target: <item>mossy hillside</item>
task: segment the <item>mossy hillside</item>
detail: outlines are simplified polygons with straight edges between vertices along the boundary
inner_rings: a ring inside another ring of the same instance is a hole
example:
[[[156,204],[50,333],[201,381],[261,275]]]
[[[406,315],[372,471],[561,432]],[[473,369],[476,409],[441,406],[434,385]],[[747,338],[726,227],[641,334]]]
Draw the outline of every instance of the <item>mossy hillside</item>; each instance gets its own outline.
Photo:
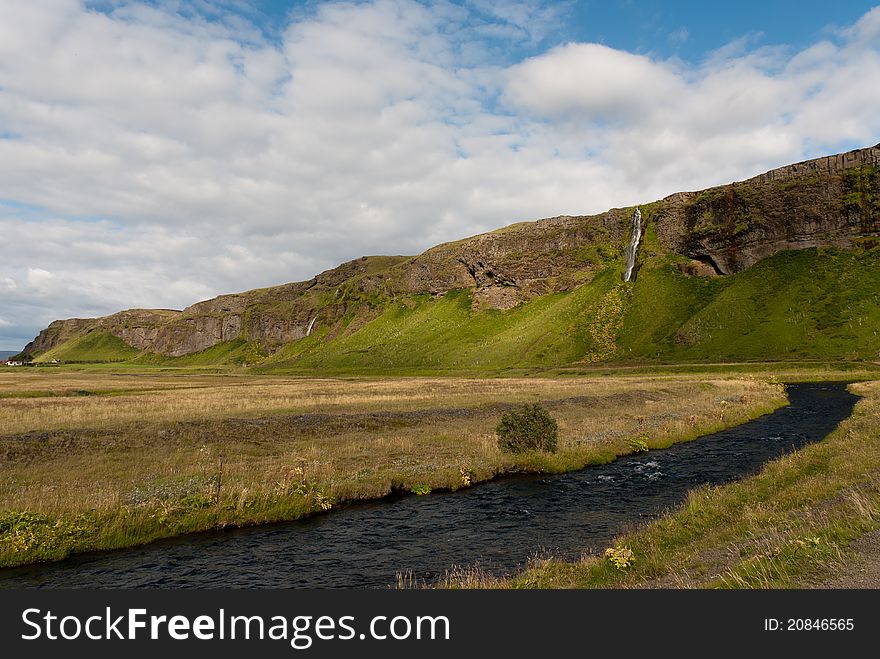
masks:
[[[842,201],[842,211],[847,214],[855,214],[859,216],[864,229],[877,231],[880,220],[880,172],[876,166],[870,165],[862,165],[850,169],[843,175],[844,187],[844,193]]]
[[[683,323],[698,313],[711,302],[718,288],[716,280],[708,278],[685,276],[670,263],[663,263],[653,268],[642,268],[636,281],[627,291],[626,306],[617,342],[618,348],[616,359],[662,360],[677,350],[676,335]]]
[[[473,309],[471,290],[454,290],[442,296],[421,295],[393,296],[382,290],[351,310],[334,325],[318,323],[311,336],[287,344],[268,356],[257,343],[238,339],[186,357],[170,358],[138,353],[114,337],[93,333],[70,341],[42,356],[40,360],[93,361],[133,359],[142,364],[183,366],[256,365],[263,371],[283,370],[309,372],[452,372],[493,373],[515,369],[544,369],[579,363],[683,362],[757,360],[877,360],[880,349],[880,247],[864,240],[853,250],[828,248],[781,252],[740,273],[724,277],[690,277],[677,267],[682,258],[660,250],[649,228],[640,255],[642,264],[635,282],[622,283],[617,261],[574,290],[540,296],[506,311]]]
[[[355,332],[324,343],[320,333],[285,348],[271,360],[274,365],[307,369],[356,370],[367,368],[464,369],[499,369],[530,366],[560,365],[580,360],[594,346],[589,331],[589,323],[602,296],[615,284],[616,274],[608,270],[590,284],[570,292],[545,295],[507,311],[489,310],[473,312],[471,291],[454,290],[439,298],[424,295],[395,300],[384,312]]]
[[[619,327],[614,358],[620,360],[643,359],[662,359],[676,348],[675,335],[683,323],[711,302],[717,290],[718,279],[713,278],[686,276],[675,266],[688,261],[682,257],[665,252],[659,244],[654,223],[649,220],[656,212],[657,204],[643,206],[643,217],[647,223],[641,246],[638,253],[639,263],[636,280],[626,286],[625,305]]]
[[[130,346],[120,339],[106,332],[94,331],[83,336],[74,338],[41,355],[34,362],[40,364],[53,363],[56,359],[59,364],[112,364],[116,367],[123,366],[145,367],[156,366],[168,367],[239,366],[257,363],[267,356],[258,342],[248,341],[241,339],[221,342],[203,351],[179,357],[168,357],[138,350]]]
[[[129,360],[137,356],[140,352],[109,332],[94,331],[78,336],[40,355],[35,361],[39,363],[51,363],[55,361],[63,363],[70,362],[86,363],[91,362],[121,362]]]
[[[322,336],[327,344],[362,331],[401,303],[411,308],[412,295],[441,295],[464,287],[477,291],[474,313],[552,293],[565,295],[596,278],[602,270],[618,267],[628,236],[633,206],[588,216],[563,216],[515,224],[498,230],[436,246],[417,256],[360,257],[303,281],[219,297],[194,304],[183,311],[132,309],[99,319],[71,319],[53,322],[25,347],[28,355],[37,356],[91,330],[106,330],[149,350],[169,355],[200,350],[211,344],[219,332],[227,340],[239,328],[243,340],[259,340],[267,353],[283,352],[286,359],[314,353],[314,341],[290,350],[284,344],[301,335],[309,322],[329,328]],[[653,270],[676,264],[687,272],[707,271],[687,261],[693,258],[711,265],[719,273],[742,273],[754,267],[763,256],[812,244],[828,247],[880,239],[880,147],[876,146],[778,168],[750,179],[695,192],[680,192],[640,206],[646,231],[639,255],[641,278],[635,286],[603,291],[594,316],[588,323],[590,340],[602,345],[580,356],[590,360],[701,358],[703,340],[717,338],[727,351],[713,358],[755,354],[750,336],[734,345],[726,341],[724,326],[737,309],[723,308],[737,286],[729,281],[695,287],[697,298],[690,297],[690,282],[674,281],[674,272],[651,276]],[[843,337],[831,312],[816,328],[824,345],[803,347],[806,353],[861,355],[865,346],[858,331]],[[777,326],[774,340],[760,357],[786,352],[783,343],[804,339],[809,330]],[[633,309],[643,309],[639,296],[648,302],[664,299],[661,313],[632,317]],[[774,323],[761,315],[767,297],[760,293],[748,297],[760,323]],[[656,285],[660,298],[649,297],[650,285]],[[750,328],[749,335],[766,335],[760,328]],[[497,290],[506,286],[517,287],[517,292]],[[702,297],[721,294],[717,301]]]
[[[472,311],[470,291],[454,291],[436,300],[427,295],[393,302],[384,313],[351,334],[327,342],[319,335],[291,345],[273,363],[290,367],[333,370],[382,368],[455,369],[499,369],[523,367],[550,367],[582,361],[691,361],[779,359],[876,359],[880,350],[880,249],[864,250],[816,249],[779,253],[748,270],[728,277],[707,278],[684,275],[675,266],[675,258],[659,254],[643,266],[635,283],[623,284],[616,269],[610,268],[576,290],[543,296],[508,311]]]
[[[230,341],[225,341],[199,352],[177,357],[169,357],[146,352],[139,353],[133,362],[144,365],[173,366],[181,367],[196,366],[219,366],[223,365],[242,366],[256,363],[264,359],[266,355],[259,343],[238,338]]]
[[[667,354],[680,359],[760,359],[770,357],[780,359],[814,358],[877,359],[880,348],[880,249],[865,250],[812,249],[779,253],[734,276],[712,280],[709,285],[711,300],[682,323]]]

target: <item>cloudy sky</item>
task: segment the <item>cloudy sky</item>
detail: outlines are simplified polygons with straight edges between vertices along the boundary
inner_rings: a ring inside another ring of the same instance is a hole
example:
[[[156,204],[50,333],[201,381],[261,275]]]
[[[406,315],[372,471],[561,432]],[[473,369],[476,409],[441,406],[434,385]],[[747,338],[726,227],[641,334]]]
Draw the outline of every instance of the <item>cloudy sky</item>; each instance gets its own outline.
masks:
[[[48,0],[0,0],[0,349],[19,349],[54,318],[100,315],[131,307],[179,308],[217,294],[300,280],[361,254],[415,254],[429,246],[519,221],[563,214],[585,214],[741,179],[782,164],[880,142],[880,9],[869,2],[708,2],[483,0],[372,0],[368,2]]]

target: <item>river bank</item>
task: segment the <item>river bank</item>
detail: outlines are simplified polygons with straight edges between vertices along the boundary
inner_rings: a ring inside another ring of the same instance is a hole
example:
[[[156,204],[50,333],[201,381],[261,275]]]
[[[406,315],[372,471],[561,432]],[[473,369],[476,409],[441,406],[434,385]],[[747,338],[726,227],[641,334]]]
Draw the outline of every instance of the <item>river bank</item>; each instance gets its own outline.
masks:
[[[525,588],[791,588],[880,587],[865,569],[865,555],[870,555],[880,523],[880,381],[851,384],[849,388],[861,397],[851,417],[843,421],[826,439],[768,464],[758,475],[720,487],[704,487],[693,491],[679,509],[640,530],[617,537],[610,546],[631,553],[632,563],[621,569],[601,555],[590,555],[573,562],[550,560],[536,562],[529,570],[509,580],[496,580],[477,574],[467,574],[452,586]]]
[[[76,553],[133,546],[188,533],[297,519],[356,501],[380,498],[393,493],[455,490],[511,473],[559,473],[606,462],[639,449],[638,439],[651,448],[664,447],[757,417],[786,403],[780,385],[758,379],[691,376],[511,379],[414,378],[331,380],[138,377],[77,374],[67,382],[63,372],[55,378],[16,380],[1,391],[7,427],[30,430],[0,436],[0,566],[59,560]],[[560,422],[559,453],[513,455],[500,452],[493,432],[503,411],[516,404],[541,400]]]

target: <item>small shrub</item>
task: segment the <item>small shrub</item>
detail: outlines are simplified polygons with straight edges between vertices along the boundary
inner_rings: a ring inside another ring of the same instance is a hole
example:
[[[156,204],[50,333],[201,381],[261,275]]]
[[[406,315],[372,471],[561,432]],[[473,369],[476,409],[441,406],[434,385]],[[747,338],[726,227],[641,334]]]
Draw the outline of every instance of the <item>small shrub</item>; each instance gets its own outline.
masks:
[[[411,487],[411,492],[419,496],[429,495],[432,490],[431,490],[430,486],[421,484],[418,484]]]
[[[51,519],[38,513],[7,511],[0,515],[0,549],[10,549],[15,553],[42,557],[65,556],[87,536],[94,532],[95,522],[90,514],[81,514],[71,520]]]
[[[645,436],[630,438],[628,443],[630,448],[634,453],[647,452],[649,451],[649,447],[647,443],[647,437]]]
[[[557,447],[558,431],[558,426],[556,422],[545,408],[539,404],[531,404],[504,414],[496,430],[499,446],[502,450],[516,453],[537,450],[548,452],[555,452]]]
[[[333,507],[334,503],[333,497],[320,491],[315,491],[313,494],[314,503],[317,508],[323,511],[328,511]]]
[[[626,547],[607,548],[604,553],[604,556],[606,560],[619,570],[625,570],[630,567],[631,567],[634,562],[634,556],[632,550]]]

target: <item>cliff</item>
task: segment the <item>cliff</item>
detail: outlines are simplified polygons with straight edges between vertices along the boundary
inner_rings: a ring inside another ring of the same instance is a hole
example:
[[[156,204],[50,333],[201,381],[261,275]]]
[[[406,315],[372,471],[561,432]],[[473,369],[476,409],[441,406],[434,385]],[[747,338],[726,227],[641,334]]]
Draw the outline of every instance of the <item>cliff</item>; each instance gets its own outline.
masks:
[[[591,216],[564,216],[513,225],[493,232],[434,247],[415,257],[362,257],[320,274],[308,281],[222,296],[193,305],[183,310],[129,310],[98,319],[73,319],[54,322],[25,347],[24,354],[36,357],[89,332],[105,332],[142,351],[173,357],[192,354],[232,340],[256,342],[267,355],[320,329],[326,341],[354,332],[383,312],[392,301],[420,295],[442,296],[455,289],[469,289],[471,310],[508,309],[550,293],[573,291],[609,268],[618,266],[629,232],[632,206]],[[854,240],[880,234],[880,145],[782,167],[740,182],[696,192],[681,192],[641,207],[646,230],[656,238],[655,249],[679,259],[678,267],[689,275],[731,275],[749,268],[760,260],[779,252],[814,247],[850,248]]]

